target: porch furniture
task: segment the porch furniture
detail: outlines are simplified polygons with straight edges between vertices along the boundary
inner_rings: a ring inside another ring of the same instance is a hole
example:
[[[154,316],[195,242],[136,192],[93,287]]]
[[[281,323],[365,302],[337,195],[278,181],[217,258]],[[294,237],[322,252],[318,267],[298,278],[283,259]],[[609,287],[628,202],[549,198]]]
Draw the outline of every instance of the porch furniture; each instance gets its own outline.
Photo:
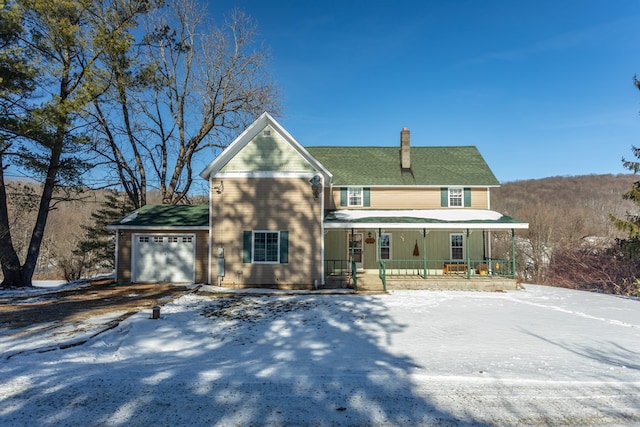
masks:
[[[467,271],[467,264],[465,263],[444,263],[444,274],[465,274]]]

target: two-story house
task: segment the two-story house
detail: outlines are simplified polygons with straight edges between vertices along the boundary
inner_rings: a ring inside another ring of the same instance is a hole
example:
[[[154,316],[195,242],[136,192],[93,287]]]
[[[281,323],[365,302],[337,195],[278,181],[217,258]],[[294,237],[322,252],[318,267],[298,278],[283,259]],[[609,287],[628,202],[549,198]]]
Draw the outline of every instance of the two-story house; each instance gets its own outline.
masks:
[[[433,146],[411,146],[409,129],[401,129],[399,143],[390,147],[338,146],[304,147],[269,114],[265,112],[200,173],[210,184],[209,206],[145,206],[110,226],[116,230],[118,244],[116,278],[117,282],[200,282],[232,287],[269,287],[311,289],[338,283],[342,286],[363,287],[381,289],[389,285],[411,287],[454,287],[452,279],[468,288],[515,288],[515,230],[527,228],[528,224],[491,210],[490,191],[500,184],[477,149],[472,146],[439,147]],[[497,235],[506,233],[512,245],[495,257],[493,245]]]

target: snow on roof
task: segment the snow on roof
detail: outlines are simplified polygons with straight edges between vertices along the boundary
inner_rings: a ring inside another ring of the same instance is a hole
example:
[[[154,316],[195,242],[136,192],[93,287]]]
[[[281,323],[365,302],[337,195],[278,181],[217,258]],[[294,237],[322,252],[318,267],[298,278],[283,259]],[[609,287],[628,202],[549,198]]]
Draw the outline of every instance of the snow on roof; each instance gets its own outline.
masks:
[[[501,213],[489,210],[467,209],[433,209],[429,210],[339,210],[334,212],[336,220],[344,220],[349,221],[372,217],[383,218],[395,218],[399,217],[422,218],[426,220],[451,221],[475,221],[479,220],[486,221],[496,221],[503,217]]]
[[[470,209],[441,209],[419,210],[363,210],[338,210],[328,213],[324,222],[326,228],[375,228],[379,227],[392,228],[474,228],[525,229],[529,227],[527,223],[492,210]]]

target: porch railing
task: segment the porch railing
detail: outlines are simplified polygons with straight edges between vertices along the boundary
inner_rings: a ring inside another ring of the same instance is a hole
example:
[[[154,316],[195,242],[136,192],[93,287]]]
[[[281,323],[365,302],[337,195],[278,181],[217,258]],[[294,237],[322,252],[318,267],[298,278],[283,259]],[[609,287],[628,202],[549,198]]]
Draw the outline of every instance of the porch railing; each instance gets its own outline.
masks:
[[[507,259],[459,260],[437,259],[409,260],[396,259],[380,261],[380,269],[383,269],[385,277],[404,277],[408,276],[426,278],[432,276],[473,277],[494,276],[514,278],[513,263]]]
[[[379,277],[381,280],[383,285],[383,289],[386,293],[387,288],[386,287],[386,266],[384,262],[380,260],[379,265]]]

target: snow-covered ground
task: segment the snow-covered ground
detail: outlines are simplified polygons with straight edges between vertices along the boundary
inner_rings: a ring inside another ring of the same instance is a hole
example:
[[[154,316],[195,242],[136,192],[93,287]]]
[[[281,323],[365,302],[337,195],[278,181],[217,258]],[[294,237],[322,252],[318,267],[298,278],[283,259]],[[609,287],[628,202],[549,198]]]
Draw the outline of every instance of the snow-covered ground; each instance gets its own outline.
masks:
[[[395,291],[389,295],[265,294],[217,298],[192,293],[162,307],[160,320],[150,319],[151,311],[141,312],[78,346],[53,350],[55,342],[74,340],[74,335],[0,329],[0,426],[101,426],[320,425],[640,425],[640,304],[639,300],[525,284],[525,289],[508,293]]]

